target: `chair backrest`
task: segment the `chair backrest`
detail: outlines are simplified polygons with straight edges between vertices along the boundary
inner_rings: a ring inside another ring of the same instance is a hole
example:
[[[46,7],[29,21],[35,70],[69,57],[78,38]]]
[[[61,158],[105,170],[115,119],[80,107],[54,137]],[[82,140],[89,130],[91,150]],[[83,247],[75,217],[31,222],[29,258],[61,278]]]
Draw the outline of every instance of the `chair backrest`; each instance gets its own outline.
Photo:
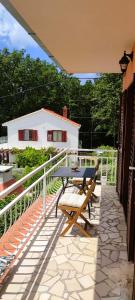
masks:
[[[83,205],[82,203],[81,209],[85,208],[87,205],[92,195],[92,194],[94,191],[96,184],[96,180],[95,179],[93,180],[92,181],[90,188],[87,190],[86,197],[84,200]]]

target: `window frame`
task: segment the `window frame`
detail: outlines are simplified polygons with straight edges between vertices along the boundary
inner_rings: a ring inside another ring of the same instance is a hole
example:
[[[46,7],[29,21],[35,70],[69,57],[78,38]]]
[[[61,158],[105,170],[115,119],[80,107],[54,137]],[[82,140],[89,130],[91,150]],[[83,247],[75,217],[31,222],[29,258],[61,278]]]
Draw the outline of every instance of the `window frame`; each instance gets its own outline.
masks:
[[[22,130],[18,130],[18,140],[21,141],[38,141],[38,131],[33,129],[24,129]]]
[[[63,142],[67,142],[67,131],[62,130],[58,130],[54,129],[55,130],[48,130],[47,133],[47,141],[50,142],[59,143]],[[54,138],[54,134],[56,134],[56,138]],[[61,133],[61,138],[59,138],[60,136]]]

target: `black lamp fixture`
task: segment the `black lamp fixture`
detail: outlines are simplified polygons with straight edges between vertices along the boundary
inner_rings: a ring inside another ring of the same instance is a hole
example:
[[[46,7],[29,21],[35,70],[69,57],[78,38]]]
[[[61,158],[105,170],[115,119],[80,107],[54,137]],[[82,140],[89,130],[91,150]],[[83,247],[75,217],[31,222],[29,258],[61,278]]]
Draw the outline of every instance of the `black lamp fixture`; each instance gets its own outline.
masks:
[[[126,51],[124,51],[124,55],[122,57],[119,62],[122,74],[123,72],[124,74],[127,68],[128,63],[133,60],[133,52],[132,52],[129,54],[126,53]]]

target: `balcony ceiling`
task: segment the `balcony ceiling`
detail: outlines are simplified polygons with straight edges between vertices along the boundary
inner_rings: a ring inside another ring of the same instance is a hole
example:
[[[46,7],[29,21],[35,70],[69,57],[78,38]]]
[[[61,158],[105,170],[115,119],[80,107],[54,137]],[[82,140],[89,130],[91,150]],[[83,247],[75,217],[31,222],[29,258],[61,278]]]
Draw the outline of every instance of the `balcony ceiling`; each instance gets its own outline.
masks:
[[[66,70],[69,73],[105,72],[119,72],[120,70],[118,62],[122,55],[124,50],[131,51],[135,38],[135,0],[129,0],[80,0],[24,0],[20,1],[16,0],[0,1],[33,37],[38,42],[40,46],[53,56],[53,60],[57,62],[61,68]]]

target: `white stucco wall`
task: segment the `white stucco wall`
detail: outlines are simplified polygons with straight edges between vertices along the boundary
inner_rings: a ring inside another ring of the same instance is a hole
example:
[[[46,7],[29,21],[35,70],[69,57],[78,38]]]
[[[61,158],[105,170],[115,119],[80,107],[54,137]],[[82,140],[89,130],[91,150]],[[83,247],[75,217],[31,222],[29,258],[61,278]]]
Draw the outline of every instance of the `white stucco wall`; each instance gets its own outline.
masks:
[[[16,147],[22,149],[26,148],[28,146],[33,147],[37,149],[39,149],[43,147],[50,147],[52,146],[58,148],[63,148],[67,147],[72,148],[78,148],[79,136],[79,127],[72,125],[72,123],[63,120],[42,110],[41,110],[32,114],[24,116],[24,117],[16,119],[12,121],[7,124],[8,126],[7,130],[8,134],[8,146],[9,148]],[[62,130],[67,131],[67,142],[51,142],[47,141],[47,131],[50,130]],[[18,130],[22,130],[25,129],[30,129],[37,130],[38,132],[38,141],[19,141],[18,138]]]

